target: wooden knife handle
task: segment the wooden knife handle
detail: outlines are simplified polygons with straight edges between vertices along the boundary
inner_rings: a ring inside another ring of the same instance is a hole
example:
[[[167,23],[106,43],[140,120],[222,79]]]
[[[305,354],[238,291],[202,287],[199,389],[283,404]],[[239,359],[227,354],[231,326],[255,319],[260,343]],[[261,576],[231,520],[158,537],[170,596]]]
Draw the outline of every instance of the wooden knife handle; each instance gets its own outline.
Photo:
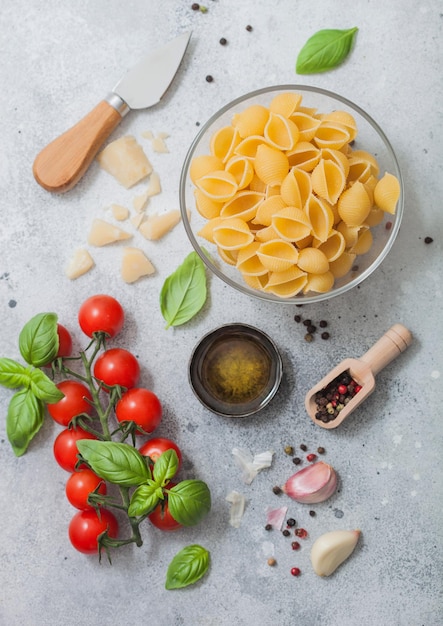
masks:
[[[47,145],[37,156],[33,165],[33,173],[36,180],[44,189],[53,192],[65,192],[71,189],[81,179],[104,142],[118,125],[122,119],[122,115],[106,101],[102,101],[88,114],[74,126]]]

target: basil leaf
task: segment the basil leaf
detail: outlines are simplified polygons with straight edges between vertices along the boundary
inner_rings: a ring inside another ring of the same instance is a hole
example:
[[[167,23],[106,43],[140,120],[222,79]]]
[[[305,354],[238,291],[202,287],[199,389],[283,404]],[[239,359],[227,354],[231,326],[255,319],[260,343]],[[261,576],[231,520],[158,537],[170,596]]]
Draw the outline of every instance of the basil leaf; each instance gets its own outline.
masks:
[[[203,306],[207,297],[207,289],[205,268],[203,262],[196,252],[191,252],[185,259],[183,263],[165,280],[160,293],[160,306],[162,314],[167,323],[167,328],[184,324],[197,314]]]
[[[28,387],[30,382],[30,377],[29,370],[22,365],[11,359],[5,358],[0,358],[0,384],[9,389],[15,389],[23,386]]]
[[[203,481],[197,480],[184,480],[169,490],[167,490],[169,510],[172,516],[176,521],[185,526],[192,526],[200,522],[203,517],[208,513],[211,507],[211,496],[208,486]]]
[[[30,388],[36,397],[47,403],[55,403],[62,399],[64,395],[57,387],[53,381],[43,372],[39,369],[33,369],[30,374]]]
[[[309,74],[325,72],[334,68],[341,64],[349,54],[351,50],[354,38],[358,28],[356,27],[347,30],[329,29],[321,30],[310,37],[301,50],[296,61],[296,72],[299,74]]]
[[[28,389],[23,389],[16,393],[11,399],[8,409],[6,421],[6,431],[8,439],[16,456],[22,456],[26,451],[30,442],[42,426],[44,419],[44,410],[42,402]]]
[[[124,486],[135,486],[144,483],[151,478],[151,474],[144,458],[135,448],[128,444],[108,441],[90,440],[81,440],[76,443],[81,455],[87,462],[98,476],[112,483]]]
[[[177,454],[174,450],[170,449],[161,454],[154,465],[153,473],[155,481],[158,485],[165,486],[170,479],[177,473],[179,463]]]
[[[155,507],[159,501],[159,485],[154,481],[148,479],[147,484],[143,484],[138,487],[137,488],[132,495],[128,511],[128,515],[131,517],[135,517],[149,514]]]
[[[40,367],[49,363],[56,357],[59,346],[59,340],[57,330],[57,315],[53,313],[42,313],[33,317],[23,328],[19,336],[19,348],[22,356],[26,362],[36,367]]]
[[[176,554],[169,565],[167,570],[165,588],[169,590],[174,589],[183,588],[196,582],[202,578],[209,568],[210,560],[210,553],[204,548],[197,544],[186,546],[186,547]]]

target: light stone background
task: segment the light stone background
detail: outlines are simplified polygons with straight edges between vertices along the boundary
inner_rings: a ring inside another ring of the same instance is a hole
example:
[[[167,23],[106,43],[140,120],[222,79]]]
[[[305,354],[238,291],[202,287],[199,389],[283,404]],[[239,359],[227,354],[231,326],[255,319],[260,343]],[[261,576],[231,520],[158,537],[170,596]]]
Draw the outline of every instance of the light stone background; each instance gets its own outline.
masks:
[[[81,302],[95,292],[109,293],[120,300],[128,313],[125,328],[115,343],[139,355],[143,384],[153,389],[164,402],[165,416],[157,434],[175,438],[186,456],[183,477],[200,477],[211,485],[213,511],[200,526],[169,535],[144,528],[144,547],[122,549],[114,555],[113,565],[76,553],[69,544],[67,527],[73,511],[63,495],[67,475],[52,459],[52,443],[60,428],[48,420],[24,457],[15,458],[5,437],[5,417],[12,391],[0,388],[0,520],[0,625],[5,626],[49,626],[145,624],[199,626],[249,625],[352,626],[436,626],[442,623],[442,325],[442,38],[443,4],[437,0],[298,1],[206,0],[207,14],[191,11],[191,0],[2,1],[0,15],[1,76],[0,225],[0,355],[20,359],[17,341],[20,328],[35,313],[53,310],[73,333],[76,350],[86,344],[75,320]],[[368,111],[385,131],[398,156],[406,184],[406,212],[398,239],[383,266],[352,293],[319,305],[299,309],[249,299],[213,278],[206,308],[188,325],[166,331],[157,301],[162,283],[191,249],[181,225],[158,244],[134,238],[155,264],[157,275],[128,287],[119,276],[121,245],[92,251],[97,267],[73,283],[63,273],[72,250],[85,244],[89,225],[113,202],[129,205],[137,190],[126,191],[94,164],[78,187],[64,195],[51,195],[35,184],[30,167],[39,149],[91,109],[144,52],[191,28],[192,42],[173,85],[159,106],[127,116],[113,138],[133,133],[140,140],[143,130],[168,131],[169,154],[156,154],[143,144],[162,180],[163,193],[151,201],[153,210],[177,209],[180,168],[198,126],[229,100],[264,86],[289,83],[309,84],[338,92]],[[270,334],[282,351],[285,373],[281,391],[271,406],[255,419],[231,422],[212,416],[196,401],[187,383],[187,362],[197,339],[217,325],[236,321],[254,324]],[[335,431],[327,432],[312,424],[303,408],[303,395],[315,380],[344,357],[361,355],[389,326],[399,320],[415,334],[412,347],[377,378],[377,390],[352,419]],[[310,519],[307,508],[287,501],[289,512],[310,532],[299,553],[293,553],[286,538],[264,530],[266,508],[282,504],[270,488],[283,482],[295,469],[282,448],[304,442],[313,450],[321,444],[340,475],[341,489],[332,499],[316,507],[317,516]],[[346,64],[330,73],[301,77],[294,72],[296,54],[309,36],[321,28],[346,28],[359,26],[355,48]],[[360,528],[363,536],[352,558],[329,579],[319,579],[310,568],[309,548],[323,531]],[[174,553],[189,543],[199,543],[211,551],[212,564],[208,574],[199,584],[177,592],[164,590],[165,571]],[[246,486],[230,452],[235,445],[257,453],[270,448],[276,451],[272,467]],[[307,344],[293,317],[299,312],[315,320],[328,319],[332,339]],[[241,528],[231,528],[226,495],[232,488],[245,494],[247,505]],[[297,580],[289,574],[291,566],[298,565],[303,573]],[[265,564],[271,551],[279,563],[274,569]],[[424,245],[424,236],[434,237],[432,245]]]

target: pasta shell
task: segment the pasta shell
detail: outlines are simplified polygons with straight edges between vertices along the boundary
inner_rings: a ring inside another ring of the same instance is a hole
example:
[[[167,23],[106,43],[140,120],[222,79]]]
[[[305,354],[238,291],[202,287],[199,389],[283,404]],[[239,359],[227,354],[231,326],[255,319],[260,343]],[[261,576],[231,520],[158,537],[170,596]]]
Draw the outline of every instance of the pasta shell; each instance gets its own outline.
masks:
[[[325,120],[327,121],[322,121],[318,128],[314,137],[315,144],[320,148],[325,148],[340,149],[350,142],[350,134],[346,127],[338,123]]]
[[[260,229],[256,231],[255,236],[256,240],[262,242],[266,242],[280,238],[278,234],[272,226],[268,226]]]
[[[277,95],[272,99],[270,104],[269,109],[272,113],[276,113],[287,117],[291,116],[298,108],[302,101],[302,97],[300,94],[293,92],[285,92]]]
[[[377,159],[373,155],[366,151],[362,150],[352,150],[348,156],[350,168],[349,177],[350,180],[361,180],[362,175],[367,178],[371,174],[378,178],[379,172],[379,167]]]
[[[241,156],[235,156],[230,158],[225,167],[225,170],[233,175],[236,180],[238,189],[244,189],[250,184],[254,176],[254,168],[251,159]]]
[[[200,215],[207,219],[211,219],[219,216],[223,204],[215,201],[211,199],[199,189],[195,189],[194,193],[196,205],[196,207]]]
[[[319,148],[309,142],[300,141],[295,147],[294,149],[287,152],[287,158],[291,167],[295,166],[305,171],[309,172],[313,170],[320,160],[321,153]]]
[[[273,186],[280,185],[287,174],[289,170],[288,158],[281,151],[267,145],[262,144],[258,146],[254,164],[256,174],[265,184]]]
[[[313,236],[323,242],[327,239],[332,229],[334,221],[334,216],[332,211],[328,205],[312,194],[306,205],[306,213],[311,226]]]
[[[294,265],[287,270],[280,272],[272,272],[269,274],[269,278],[264,290],[265,291],[284,298],[293,297],[302,291],[306,284],[307,280],[307,274]]]
[[[288,118],[275,113],[271,113],[264,129],[264,136],[270,145],[278,149],[285,151],[292,150],[298,141],[299,137],[299,132],[297,126]]]
[[[240,143],[241,139],[236,129],[231,126],[225,126],[215,132],[211,138],[210,145],[210,150],[213,155],[218,158],[224,163],[231,157],[236,146]]]
[[[295,207],[286,207],[274,215],[272,219],[272,226],[279,236],[285,241],[292,242],[296,242],[310,235],[311,233],[311,224],[307,216],[303,210]]]
[[[238,250],[244,247],[253,241],[254,237],[245,221],[236,217],[223,219],[213,228],[213,239],[217,246],[226,250]]]
[[[212,243],[215,243],[214,236],[214,231],[213,233],[215,227],[223,222],[223,219],[219,217],[215,217],[215,218],[208,220],[204,225],[198,232],[197,234],[201,237]]]
[[[328,271],[329,267],[329,262],[325,254],[317,248],[312,247],[308,247],[300,250],[297,263],[298,267],[309,274],[322,274]]]
[[[341,150],[337,150],[329,148],[322,148],[321,151],[321,158],[325,160],[330,160],[334,162],[341,167],[343,171],[346,179],[348,176],[350,167],[348,158]]]
[[[311,235],[297,241],[296,243],[297,249],[301,250],[302,249],[307,247],[311,247],[313,245],[314,237]]]
[[[242,274],[242,277],[245,283],[250,287],[259,291],[263,291],[267,282],[267,274],[261,275],[259,276],[247,274]]]
[[[261,105],[251,105],[243,111],[234,115],[232,122],[233,125],[237,130],[241,138],[243,139],[252,135],[263,135],[264,129],[269,117],[270,113],[268,109]]]
[[[378,208],[379,207],[373,207],[370,212],[366,218],[365,223],[366,224],[370,227],[374,227],[381,223],[383,221],[384,217],[385,214],[383,210]]]
[[[346,179],[343,169],[334,161],[321,159],[317,166],[313,169],[311,176],[311,180],[313,191],[322,198],[323,198],[333,205],[337,202],[346,184]]]
[[[257,254],[263,265],[270,271],[283,271],[288,269],[298,261],[298,252],[294,246],[291,243],[278,239],[276,240],[272,240],[261,244],[257,252]]]
[[[338,201],[338,211],[341,218],[348,226],[359,226],[364,222],[372,207],[371,201],[365,188],[361,182],[357,181],[350,187],[345,190],[341,195]]]
[[[198,179],[207,174],[213,171],[218,170],[223,170],[223,163],[221,159],[212,155],[200,155],[193,158],[191,162],[189,170],[189,174],[191,181],[195,184]]]
[[[356,255],[352,253],[345,251],[340,257],[330,263],[330,270],[335,278],[340,278],[346,275],[351,270],[356,257]]]
[[[228,250],[220,248],[217,248],[218,253],[221,259],[226,263],[232,266],[236,266],[237,261],[238,251],[236,250]]]
[[[328,237],[326,241],[314,240],[313,245],[324,253],[330,263],[338,259],[345,250],[346,244],[344,237],[341,233],[335,230],[332,230]]]
[[[351,226],[347,225],[343,220],[336,225],[336,230],[344,237],[345,241],[346,248],[350,248],[357,242],[359,230],[360,226]]]
[[[396,177],[389,173],[385,173],[383,177],[378,182],[374,190],[374,196],[375,204],[382,210],[391,214],[395,214],[396,206],[400,196],[400,183]]]
[[[295,123],[298,128],[299,132],[299,141],[310,142],[313,138],[317,129],[320,124],[320,120],[308,114],[301,111],[296,111],[291,115],[290,119]]]
[[[267,185],[265,194],[266,198],[269,198],[276,195],[280,195],[280,185],[276,186]]]
[[[262,180],[261,181],[255,173],[248,188],[252,191],[255,191],[266,194],[267,186]]]
[[[267,145],[267,141],[263,136],[259,135],[251,135],[242,140],[239,144],[235,147],[234,154],[254,159],[256,156],[257,150],[260,145]]]
[[[260,242],[253,241],[253,242],[238,251],[236,267],[243,275],[247,274],[248,275],[260,276],[268,273],[268,270],[266,269],[257,255],[257,252],[260,246]]]
[[[342,126],[346,129],[349,134],[349,142],[355,140],[358,131],[357,124],[353,115],[345,111],[341,110],[336,110],[322,116],[322,121],[336,123]]]
[[[260,224],[264,226],[270,226],[272,222],[272,217],[282,209],[285,208],[286,205],[281,195],[273,195],[268,198],[261,203],[257,210],[255,218],[251,221],[256,224]]]
[[[318,293],[326,293],[331,290],[333,286],[335,281],[335,277],[331,271],[326,272],[321,274],[308,274],[306,284],[303,290],[305,294],[311,291]]]
[[[306,172],[304,170],[293,167],[281,183],[280,193],[283,199],[288,206],[293,206],[303,209],[312,192],[312,187],[310,175]]]
[[[231,174],[222,170],[217,170],[205,175],[196,181],[196,186],[208,197],[217,202],[225,202],[234,196],[237,191],[237,183],[235,177]]]
[[[256,192],[245,190],[241,190],[234,197],[224,204],[219,215],[224,218],[237,217],[242,219],[246,222],[252,220],[255,216],[258,208],[263,201],[264,195]]]
[[[360,230],[357,241],[352,248],[348,251],[357,255],[361,255],[365,254],[369,251],[372,246],[373,240],[373,236],[371,230],[368,228],[364,228]]]

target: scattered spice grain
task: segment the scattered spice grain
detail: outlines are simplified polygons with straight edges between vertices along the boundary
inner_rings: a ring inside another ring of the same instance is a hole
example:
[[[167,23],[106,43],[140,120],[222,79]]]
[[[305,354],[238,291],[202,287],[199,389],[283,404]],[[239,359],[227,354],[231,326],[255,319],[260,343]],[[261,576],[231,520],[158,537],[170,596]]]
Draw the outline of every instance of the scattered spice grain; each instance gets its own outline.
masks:
[[[212,75],[207,75],[206,78],[206,82],[210,83],[214,81],[212,80],[214,80]]]
[[[432,238],[428,236],[424,239],[425,244],[429,244],[433,242],[433,238]]]

